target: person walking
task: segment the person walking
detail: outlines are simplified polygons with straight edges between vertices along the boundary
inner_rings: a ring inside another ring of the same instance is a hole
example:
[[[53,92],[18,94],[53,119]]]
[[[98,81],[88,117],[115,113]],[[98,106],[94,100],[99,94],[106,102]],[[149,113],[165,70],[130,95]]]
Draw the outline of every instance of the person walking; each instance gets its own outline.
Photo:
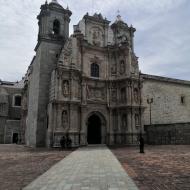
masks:
[[[62,136],[60,140],[61,151],[62,150],[65,148],[66,139],[65,141],[65,136]]]
[[[143,139],[142,134],[140,134],[139,144],[140,146],[140,153],[144,153],[144,137]]]

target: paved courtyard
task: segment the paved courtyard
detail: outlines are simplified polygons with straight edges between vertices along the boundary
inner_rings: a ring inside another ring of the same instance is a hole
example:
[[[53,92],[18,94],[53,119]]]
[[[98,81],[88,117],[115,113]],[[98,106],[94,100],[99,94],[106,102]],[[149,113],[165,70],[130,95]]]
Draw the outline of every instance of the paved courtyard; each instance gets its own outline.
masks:
[[[165,146],[149,146],[145,147],[145,154],[139,154],[138,147],[132,147],[116,148],[112,149],[112,150],[119,160],[128,173],[131,178],[135,181],[140,190],[190,190],[190,145],[173,145]]]
[[[4,145],[0,144],[0,190],[19,190],[30,183],[40,175],[47,171],[50,167],[62,159],[72,151],[46,150],[48,149],[35,149],[27,148],[23,146],[19,145]]]
[[[111,151],[105,146],[91,146],[89,147],[80,148],[72,153],[64,159],[58,163],[32,183],[23,190],[137,190],[136,186],[127,174]]]

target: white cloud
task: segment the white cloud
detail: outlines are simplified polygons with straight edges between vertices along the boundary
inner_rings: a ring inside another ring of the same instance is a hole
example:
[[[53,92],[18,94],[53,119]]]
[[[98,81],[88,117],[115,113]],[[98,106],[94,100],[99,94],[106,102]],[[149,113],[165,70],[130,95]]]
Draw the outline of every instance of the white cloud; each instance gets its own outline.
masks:
[[[72,30],[72,25],[77,23],[83,17],[86,12],[100,12],[110,20],[114,20],[119,9],[123,18],[129,25],[133,24],[137,29],[135,40],[135,47],[137,55],[140,57],[140,67],[144,73],[165,75],[171,77],[176,77],[189,79],[187,71],[190,70],[190,66],[188,65],[190,57],[189,52],[190,36],[189,38],[190,28],[189,17],[190,1],[186,0],[135,0],[129,0],[125,1],[121,0],[84,0],[80,1],[76,0],[58,0],[65,8],[68,4],[73,13],[70,27]],[[0,19],[1,27],[0,34],[1,38],[0,49],[0,79],[7,80],[19,80],[24,75],[31,60],[34,54],[33,50],[37,42],[37,37],[38,27],[36,17],[40,10],[40,5],[46,1],[44,0],[0,0],[1,6]]]

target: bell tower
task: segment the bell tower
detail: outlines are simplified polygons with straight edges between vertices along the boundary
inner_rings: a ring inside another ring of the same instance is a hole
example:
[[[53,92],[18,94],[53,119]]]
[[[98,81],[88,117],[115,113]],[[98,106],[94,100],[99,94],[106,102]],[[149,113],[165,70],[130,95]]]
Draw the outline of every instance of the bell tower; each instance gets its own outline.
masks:
[[[51,40],[55,41],[64,42],[69,36],[69,26],[70,18],[71,14],[72,14],[70,10],[66,9],[63,8],[57,1],[58,0],[51,0],[53,1],[48,4],[47,2],[43,5],[41,7],[41,11],[37,18],[39,20],[38,24],[39,26],[39,30],[38,41],[43,40]]]
[[[31,72],[28,83],[29,83],[28,92],[29,95],[28,100],[28,111],[26,133],[26,142],[28,146],[37,147],[41,147],[46,146],[46,133],[48,126],[47,107],[49,100],[49,93],[51,73],[56,66],[58,58],[62,48],[64,47],[65,42],[69,36],[69,27],[70,17],[72,13],[69,9],[65,9],[59,4],[57,0],[53,0],[49,3],[45,2],[41,7],[40,14],[37,16],[39,28],[38,38],[38,42],[35,48],[36,54],[33,59],[31,65]]]

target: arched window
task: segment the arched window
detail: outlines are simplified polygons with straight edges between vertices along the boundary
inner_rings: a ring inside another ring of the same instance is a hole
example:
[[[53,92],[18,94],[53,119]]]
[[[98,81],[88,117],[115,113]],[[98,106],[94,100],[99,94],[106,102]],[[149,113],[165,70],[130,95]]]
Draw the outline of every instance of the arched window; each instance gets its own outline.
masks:
[[[94,77],[99,77],[99,65],[95,63],[92,63],[91,66],[91,76]]]
[[[53,34],[58,35],[60,34],[60,24],[59,20],[55,19],[57,20],[54,20],[53,25]]]

